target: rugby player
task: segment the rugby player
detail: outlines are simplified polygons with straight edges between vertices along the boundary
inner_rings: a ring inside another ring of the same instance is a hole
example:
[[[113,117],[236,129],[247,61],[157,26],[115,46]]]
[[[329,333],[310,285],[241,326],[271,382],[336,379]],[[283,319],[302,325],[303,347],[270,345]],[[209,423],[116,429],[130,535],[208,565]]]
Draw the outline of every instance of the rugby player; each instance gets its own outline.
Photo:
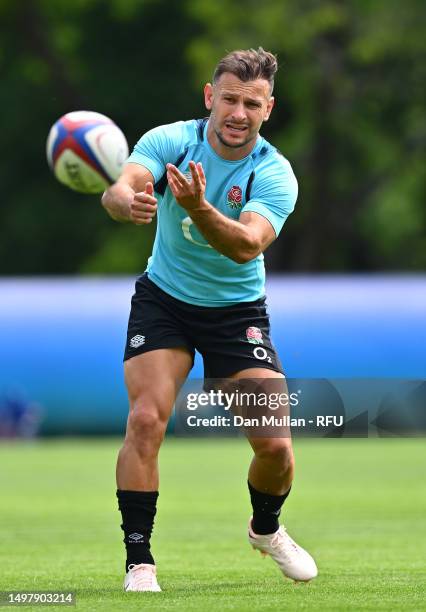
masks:
[[[205,378],[250,379],[280,379],[285,390],[283,368],[271,342],[265,298],[263,252],[277,238],[288,215],[293,211],[297,195],[297,182],[289,162],[259,134],[262,123],[268,120],[274,105],[272,93],[277,64],[276,56],[260,48],[231,52],[219,61],[212,79],[204,88],[204,101],[209,114],[208,119],[183,121],[154,128],[141,137],[130,156],[121,176],[102,196],[102,204],[113,220],[141,225],[150,224],[158,213],[158,223],[154,247],[145,272],[137,281],[132,301],[124,360],[125,377],[130,406],[125,439],[117,461],[117,494],[127,555],[124,588],[129,591],[160,591],[150,541],[159,494],[158,455],[179,387],[192,368],[195,348],[203,355]],[[266,437],[247,435],[254,453],[248,472],[248,486],[252,509],[247,538],[253,547],[271,556],[285,576],[307,582],[318,574],[313,558],[292,540],[278,521],[282,505],[289,494],[293,478],[294,461],[290,436]]]

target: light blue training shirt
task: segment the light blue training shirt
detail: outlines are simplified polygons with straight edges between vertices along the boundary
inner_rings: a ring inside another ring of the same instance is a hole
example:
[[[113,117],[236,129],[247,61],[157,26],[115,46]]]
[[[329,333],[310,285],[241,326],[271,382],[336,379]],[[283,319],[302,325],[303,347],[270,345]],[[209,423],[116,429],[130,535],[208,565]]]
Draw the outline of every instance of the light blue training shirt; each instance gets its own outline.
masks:
[[[172,163],[190,178],[189,161],[202,162],[207,184],[205,196],[208,202],[228,217],[237,220],[243,211],[252,211],[266,218],[271,224],[277,236],[289,214],[294,210],[298,190],[297,182],[289,162],[269,143],[259,135],[251,153],[241,160],[231,161],[221,158],[210,145],[207,138],[208,120],[190,120],[157,127],[149,131],[140,138],[127,162],[141,164],[150,171],[154,177],[156,194],[159,198],[157,230],[152,255],[148,261],[147,270],[149,278],[158,286],[173,297],[191,304],[209,307],[226,306],[242,302],[253,301],[265,295],[265,271],[263,253],[245,264],[239,264],[221,254],[209,245],[187,213],[175,200],[166,182],[166,163]]]

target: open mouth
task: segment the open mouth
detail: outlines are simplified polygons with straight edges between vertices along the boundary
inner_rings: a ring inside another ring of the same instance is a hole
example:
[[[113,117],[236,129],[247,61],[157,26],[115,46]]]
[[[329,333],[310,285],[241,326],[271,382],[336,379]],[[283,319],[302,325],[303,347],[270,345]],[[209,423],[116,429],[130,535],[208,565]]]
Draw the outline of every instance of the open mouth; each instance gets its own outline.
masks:
[[[245,131],[246,131],[247,127],[245,126],[239,126],[234,124],[228,123],[226,123],[225,126],[229,131],[234,133],[239,134]]]

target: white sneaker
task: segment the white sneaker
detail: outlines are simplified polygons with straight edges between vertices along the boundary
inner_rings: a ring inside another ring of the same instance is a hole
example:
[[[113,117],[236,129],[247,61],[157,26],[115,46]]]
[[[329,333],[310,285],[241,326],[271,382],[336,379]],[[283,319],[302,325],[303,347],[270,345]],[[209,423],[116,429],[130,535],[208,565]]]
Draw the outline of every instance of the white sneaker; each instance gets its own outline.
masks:
[[[161,590],[156,577],[156,566],[151,564],[140,564],[136,565],[129,565],[129,570],[124,579],[124,591],[131,591],[160,592]]]
[[[301,581],[306,582],[316,577],[318,573],[317,567],[314,560],[309,553],[295,543],[282,525],[274,534],[261,535],[255,534],[252,530],[252,518],[249,523],[248,539],[253,548],[259,550],[263,556],[270,555],[273,560],[277,563],[284,575],[296,581]]]

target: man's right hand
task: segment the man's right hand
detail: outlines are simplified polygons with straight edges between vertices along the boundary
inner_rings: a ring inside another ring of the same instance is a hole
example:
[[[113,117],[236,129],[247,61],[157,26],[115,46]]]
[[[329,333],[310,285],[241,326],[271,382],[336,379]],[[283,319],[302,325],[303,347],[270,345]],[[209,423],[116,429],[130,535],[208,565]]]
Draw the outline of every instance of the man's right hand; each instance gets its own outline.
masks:
[[[113,219],[120,222],[131,222],[137,225],[142,225],[151,223],[157,209],[157,200],[154,196],[153,177],[150,171],[138,164],[132,163],[126,164],[120,177],[117,182],[104,192],[101,200],[104,208]]]
[[[133,200],[130,204],[130,221],[137,225],[142,225],[151,223],[157,211],[157,199],[154,195],[154,190],[152,182],[146,182],[145,191],[134,194]]]

